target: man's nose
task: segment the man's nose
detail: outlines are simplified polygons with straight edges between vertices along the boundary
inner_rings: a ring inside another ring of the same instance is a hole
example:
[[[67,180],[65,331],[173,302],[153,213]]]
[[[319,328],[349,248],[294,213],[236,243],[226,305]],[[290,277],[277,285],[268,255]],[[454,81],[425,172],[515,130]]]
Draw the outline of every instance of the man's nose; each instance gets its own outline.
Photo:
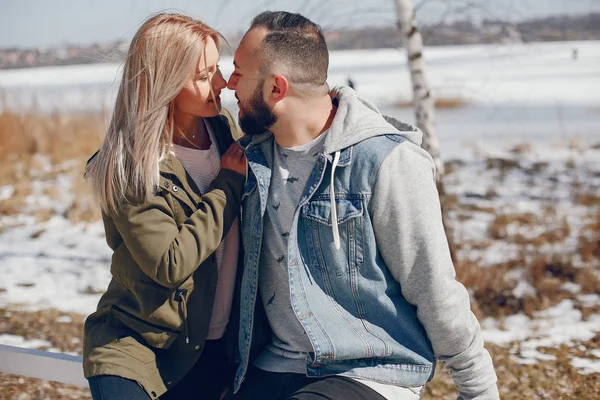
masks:
[[[227,88],[230,90],[235,90],[236,82],[235,78],[232,74],[229,78],[229,79],[227,82]]]

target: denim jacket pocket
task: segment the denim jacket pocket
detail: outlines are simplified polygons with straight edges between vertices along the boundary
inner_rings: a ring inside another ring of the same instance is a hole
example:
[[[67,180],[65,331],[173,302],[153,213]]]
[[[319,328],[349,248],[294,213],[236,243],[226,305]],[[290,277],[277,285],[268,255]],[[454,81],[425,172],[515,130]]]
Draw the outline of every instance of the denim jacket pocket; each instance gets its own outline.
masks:
[[[308,219],[324,224],[328,226],[332,226],[331,209],[331,202],[329,196],[319,196],[318,198],[314,198],[303,207],[303,216]],[[335,202],[337,213],[337,224],[340,225],[348,221],[349,219],[358,217],[363,215],[363,207],[361,199],[357,198],[336,198]]]
[[[349,268],[356,268],[357,264],[361,263],[363,258],[362,243],[362,219],[364,212],[363,200],[359,197],[352,197],[336,198],[337,227],[334,227],[331,215],[331,204],[329,196],[317,196],[302,207],[302,215],[305,227],[304,231],[306,244],[304,250],[311,254],[309,259],[313,260],[313,264],[325,272],[331,271],[337,276],[341,276],[347,272]],[[339,250],[335,250],[333,234],[334,228],[339,231],[341,246]]]

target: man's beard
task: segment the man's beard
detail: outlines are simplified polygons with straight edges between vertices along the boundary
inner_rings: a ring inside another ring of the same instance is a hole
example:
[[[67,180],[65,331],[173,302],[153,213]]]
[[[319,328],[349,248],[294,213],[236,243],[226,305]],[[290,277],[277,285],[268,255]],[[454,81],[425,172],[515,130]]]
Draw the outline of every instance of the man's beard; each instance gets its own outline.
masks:
[[[277,117],[273,113],[264,100],[262,96],[262,85],[259,84],[250,99],[247,107],[241,108],[242,105],[240,101],[240,108],[242,111],[239,121],[240,127],[244,133],[250,136],[260,134],[272,126],[277,121]]]

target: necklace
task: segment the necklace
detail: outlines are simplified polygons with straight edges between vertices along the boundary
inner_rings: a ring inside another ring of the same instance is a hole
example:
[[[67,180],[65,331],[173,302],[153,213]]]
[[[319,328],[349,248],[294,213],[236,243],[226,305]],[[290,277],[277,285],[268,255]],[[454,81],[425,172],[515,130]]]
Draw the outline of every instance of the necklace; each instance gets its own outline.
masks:
[[[204,124],[203,118],[198,118],[196,121],[196,129],[195,133],[191,134],[191,135],[191,139],[187,136],[183,132],[179,127],[180,126],[175,125],[176,131],[180,139],[179,141],[183,140],[188,144],[199,150],[205,150],[209,149],[212,143],[209,136],[208,131],[204,125],[202,125],[203,131],[205,134],[203,138],[205,142],[198,144],[191,140],[196,138],[201,128],[200,124]],[[182,143],[175,143],[178,144]]]

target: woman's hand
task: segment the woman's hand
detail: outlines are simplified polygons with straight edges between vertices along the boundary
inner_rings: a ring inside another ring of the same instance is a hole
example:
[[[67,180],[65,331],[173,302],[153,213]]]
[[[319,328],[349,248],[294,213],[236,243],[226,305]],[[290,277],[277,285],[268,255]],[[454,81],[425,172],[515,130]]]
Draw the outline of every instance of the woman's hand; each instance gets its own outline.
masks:
[[[246,158],[244,153],[244,149],[235,141],[226,151],[221,158],[221,168],[231,170],[245,176],[246,172]]]

